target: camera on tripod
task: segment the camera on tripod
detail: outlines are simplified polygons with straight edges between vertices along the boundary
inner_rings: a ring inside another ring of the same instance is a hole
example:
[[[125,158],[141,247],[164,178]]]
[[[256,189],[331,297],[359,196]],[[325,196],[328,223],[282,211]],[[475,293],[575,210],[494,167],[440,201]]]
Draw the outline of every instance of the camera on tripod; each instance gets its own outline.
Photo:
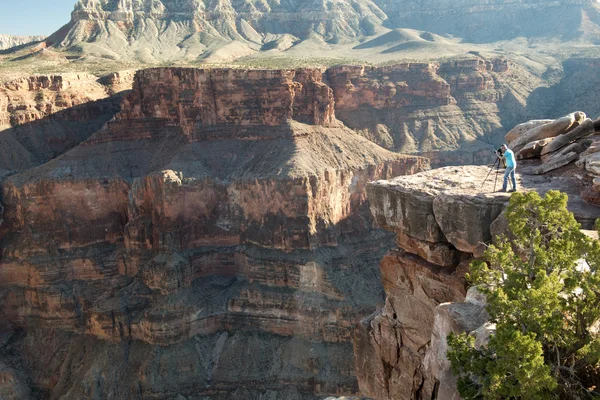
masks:
[[[500,149],[494,150],[494,152],[497,156],[501,156],[503,155],[502,148],[503,147],[498,148]]]

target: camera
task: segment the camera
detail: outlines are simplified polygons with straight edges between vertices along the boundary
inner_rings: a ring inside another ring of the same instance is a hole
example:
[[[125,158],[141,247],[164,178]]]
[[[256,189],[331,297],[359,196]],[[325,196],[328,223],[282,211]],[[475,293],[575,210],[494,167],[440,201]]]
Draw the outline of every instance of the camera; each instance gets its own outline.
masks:
[[[498,148],[500,149],[494,150],[494,152],[495,154],[501,156],[499,155],[503,155],[502,147]]]

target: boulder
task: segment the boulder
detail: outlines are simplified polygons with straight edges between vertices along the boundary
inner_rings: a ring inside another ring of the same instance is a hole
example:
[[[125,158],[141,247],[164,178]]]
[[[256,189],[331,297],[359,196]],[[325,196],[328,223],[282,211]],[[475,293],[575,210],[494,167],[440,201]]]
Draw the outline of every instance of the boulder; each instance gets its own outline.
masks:
[[[568,152],[570,153],[562,154],[564,153],[557,154],[549,158],[540,166],[532,170],[532,174],[541,175],[567,165],[574,161],[576,161],[579,157],[578,153],[574,152]]]
[[[490,337],[495,333],[496,329],[496,324],[487,322],[481,326],[477,329],[470,333],[471,335],[475,337],[475,346],[478,350],[482,347],[487,347]]]
[[[410,236],[403,233],[398,233],[398,246],[403,249],[412,254],[416,254],[431,263],[444,267],[456,267],[461,259],[461,253],[455,249],[452,245],[446,242],[433,243],[413,238]]]
[[[600,176],[600,168],[593,167],[596,163],[600,162],[600,142],[595,142],[586,150],[580,154],[580,158],[577,164],[578,167],[586,169],[590,172]],[[592,169],[587,168],[589,164]],[[597,169],[597,173],[593,171]]]
[[[559,136],[555,138],[540,151],[542,156],[556,151],[579,139],[583,138],[594,133],[594,128],[593,123],[591,119],[587,119],[576,128],[569,132],[565,134]]]
[[[510,143],[509,147],[516,152],[520,151],[524,146],[531,142],[539,140],[558,136],[568,132],[580,125],[585,120],[586,116],[584,112],[575,112],[546,124],[537,127],[530,130]]]
[[[448,193],[442,193],[433,201],[433,207],[436,220],[450,243],[455,246],[458,250],[469,253],[481,252],[482,244],[491,242],[490,226],[504,208],[507,199],[503,197],[490,197],[449,191]]]
[[[531,142],[524,146],[520,151],[516,153],[516,157],[518,160],[534,158],[539,156],[544,148],[554,140],[554,138],[548,138],[532,142]]]
[[[530,130],[549,123],[555,121],[551,119],[543,119],[541,120],[532,120],[515,126],[512,130],[507,133],[505,137],[506,143],[510,143],[526,133]]]
[[[600,132],[600,118],[598,118],[594,120],[594,131],[596,132]]]
[[[451,333],[460,333],[465,332],[470,333],[485,324],[489,317],[485,309],[485,305],[479,301],[475,303],[466,301],[462,303],[447,303],[439,305],[436,309],[430,347],[427,352],[424,360],[424,364],[428,375],[433,376],[438,383],[437,399],[457,400],[461,399],[456,386],[456,379],[451,370],[451,366],[446,354],[448,350],[447,336]]]
[[[490,227],[490,232],[492,237],[492,241],[494,244],[498,244],[498,239],[503,236],[507,236],[508,237],[511,233],[509,228],[508,221],[506,215],[506,208],[492,223]]]
[[[581,198],[585,201],[591,204],[599,205],[600,207],[600,193],[597,189],[597,187],[592,187],[584,190],[581,194]]]

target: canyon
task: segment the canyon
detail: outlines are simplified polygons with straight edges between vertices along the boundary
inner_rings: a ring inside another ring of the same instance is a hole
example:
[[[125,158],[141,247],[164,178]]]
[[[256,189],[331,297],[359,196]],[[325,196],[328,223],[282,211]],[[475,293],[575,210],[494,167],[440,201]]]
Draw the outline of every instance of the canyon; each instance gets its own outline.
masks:
[[[8,161],[2,188],[0,292],[2,320],[9,324],[3,333],[2,364],[10,370],[10,391],[29,390],[32,396],[163,398],[200,395],[211,398],[312,398],[319,395],[357,395],[351,346],[352,327],[382,300],[378,275],[373,268],[394,239],[375,228],[366,200],[366,184],[373,180],[422,171],[430,167],[426,158],[400,155],[381,148],[347,128],[336,118],[333,90],[323,83],[323,72],[315,69],[270,71],[160,68],[138,71],[128,93],[87,102],[64,111],[60,107],[25,112],[17,106],[5,109],[14,137],[25,142],[37,157],[19,167]],[[53,136],[54,131],[34,130],[37,142],[21,136],[21,129],[47,120],[65,127],[79,119],[94,127],[89,117],[104,110],[96,102],[120,103],[119,110],[86,137]],[[8,84],[4,90],[22,93],[18,100],[27,102],[26,89],[50,91],[50,104],[81,82],[102,89],[81,77],[72,81],[55,77]],[[47,153],[50,142],[64,152],[53,157]],[[111,88],[129,78],[110,76]]]
[[[449,398],[456,394],[444,355],[447,331],[473,331],[486,319],[479,297],[465,283],[470,260],[481,257],[485,245],[507,229],[501,216],[509,195],[494,193],[491,179],[482,187],[493,152],[501,143],[522,140],[519,186],[542,193],[556,187],[569,193],[571,209],[585,228],[591,229],[600,203],[597,129],[600,106],[597,93],[600,33],[600,7],[592,0],[461,1],[348,0],[336,1],[78,0],[67,23],[47,38],[0,36],[0,399],[267,399],[306,400],[365,395],[376,400]],[[555,139],[526,140],[520,135],[573,111],[571,125]],[[530,119],[545,119],[520,126],[505,137],[509,129]]]
[[[527,116],[531,86],[517,84],[527,71],[504,58],[429,63],[407,63],[384,67],[356,66],[278,70],[159,68],[113,73],[99,78],[89,74],[40,75],[6,81],[0,88],[0,119],[3,125],[0,164],[2,187],[0,290],[3,322],[1,364],[8,383],[0,388],[14,397],[67,397],[196,398],[312,398],[361,394],[377,398],[431,395],[436,380],[422,368],[437,304],[465,299],[464,274],[470,257],[481,252],[474,243],[491,238],[453,238],[438,227],[428,199],[423,205],[368,183],[421,172],[433,166],[486,162],[489,151],[485,141],[503,141],[504,123]],[[448,224],[466,235],[476,223],[457,226],[456,215],[476,215],[481,200],[466,210],[451,210]],[[491,202],[490,223],[506,201],[502,196]],[[381,219],[398,206],[394,220]],[[383,304],[383,312],[364,319]],[[417,291],[405,293],[407,281]]]

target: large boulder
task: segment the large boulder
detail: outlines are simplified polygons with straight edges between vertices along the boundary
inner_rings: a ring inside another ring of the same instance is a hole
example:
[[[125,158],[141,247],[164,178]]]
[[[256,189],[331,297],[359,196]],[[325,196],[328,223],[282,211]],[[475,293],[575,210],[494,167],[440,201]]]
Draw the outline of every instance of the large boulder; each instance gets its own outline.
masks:
[[[540,154],[543,156],[550,153],[554,152],[564,147],[577,140],[585,137],[590,135],[594,133],[594,127],[592,119],[587,119],[576,128],[569,132],[559,136],[555,138],[552,142],[548,144],[542,149]]]
[[[515,126],[512,130],[507,133],[505,137],[506,143],[510,143],[512,142],[532,129],[549,123],[555,121],[551,119],[543,119],[541,120],[532,120]]]
[[[513,151],[518,152],[526,145],[531,142],[539,140],[558,136],[567,133],[581,124],[586,118],[586,114],[582,112],[575,112],[546,124],[544,124],[530,130],[510,143],[509,146]]]
[[[447,303],[439,305],[436,309],[430,347],[427,352],[424,361],[424,365],[428,375],[434,378],[437,383],[437,399],[452,400],[457,400],[461,399],[456,386],[456,379],[451,370],[450,362],[447,357],[448,346],[447,338],[450,333],[470,333],[477,330],[487,322],[489,316],[485,309],[485,300],[481,300],[482,294],[473,286],[468,292],[464,303]]]
[[[545,146],[546,146],[554,140],[554,138],[547,138],[537,141],[531,142],[526,145],[519,151],[515,155],[518,160],[529,159],[539,157],[543,150]]]

